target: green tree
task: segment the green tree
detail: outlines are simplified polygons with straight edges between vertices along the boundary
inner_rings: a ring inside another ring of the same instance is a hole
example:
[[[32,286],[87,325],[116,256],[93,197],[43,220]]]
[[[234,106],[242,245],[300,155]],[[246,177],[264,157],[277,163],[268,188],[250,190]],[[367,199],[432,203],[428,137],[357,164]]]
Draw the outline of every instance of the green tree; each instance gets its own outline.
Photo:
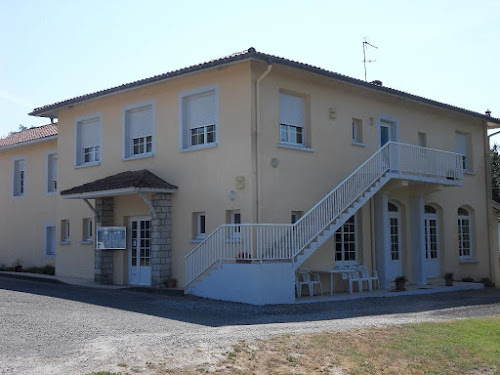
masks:
[[[500,204],[500,155],[499,151],[500,147],[496,143],[490,151],[491,169],[492,191],[492,199]]]

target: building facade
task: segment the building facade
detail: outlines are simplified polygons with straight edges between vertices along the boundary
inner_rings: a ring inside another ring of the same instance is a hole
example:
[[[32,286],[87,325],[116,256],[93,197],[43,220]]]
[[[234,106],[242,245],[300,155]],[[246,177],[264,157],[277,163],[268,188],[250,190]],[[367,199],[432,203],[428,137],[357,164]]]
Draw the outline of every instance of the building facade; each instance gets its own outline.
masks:
[[[57,168],[59,194],[49,197],[54,200],[57,244],[55,262],[57,275],[86,278],[105,283],[163,286],[173,278],[186,292],[206,297],[253,303],[287,303],[295,301],[295,272],[300,268],[324,270],[340,265],[362,264],[378,271],[384,288],[396,277],[404,274],[413,284],[423,284],[450,271],[458,278],[498,278],[498,248],[495,231],[492,235],[487,128],[500,126],[499,119],[468,111],[249,49],[225,58],[35,109],[32,115],[58,119]],[[126,249],[97,250],[96,227],[127,227]]]

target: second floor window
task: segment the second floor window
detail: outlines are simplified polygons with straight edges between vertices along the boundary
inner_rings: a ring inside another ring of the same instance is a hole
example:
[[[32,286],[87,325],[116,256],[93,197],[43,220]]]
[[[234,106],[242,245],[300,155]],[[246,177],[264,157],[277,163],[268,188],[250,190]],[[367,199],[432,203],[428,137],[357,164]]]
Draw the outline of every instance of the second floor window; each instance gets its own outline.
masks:
[[[14,161],[13,169],[14,167],[13,176],[13,196],[24,196],[25,192],[25,159],[20,159]]]
[[[461,133],[456,132],[456,152],[462,155],[462,167],[464,171],[471,171],[472,169],[471,156],[469,142],[469,135]]]
[[[145,156],[149,156],[153,155],[154,135],[154,116],[153,103],[144,103],[125,107],[124,112],[124,159]]]
[[[75,156],[76,166],[94,165],[100,163],[101,159],[101,119],[99,115],[88,116],[79,120],[77,118],[76,127],[76,149]]]
[[[217,86],[210,86],[210,87],[198,89],[180,95],[181,107],[181,118],[180,122],[181,140],[181,149],[186,150],[191,148],[193,149],[216,145],[218,136],[218,91]]]
[[[47,154],[47,191],[48,193],[52,193],[57,191],[57,154],[54,152]]]
[[[280,133],[280,143],[288,145],[304,147],[305,146],[306,120],[306,104],[305,97],[284,93],[280,93],[280,106],[279,111]]]

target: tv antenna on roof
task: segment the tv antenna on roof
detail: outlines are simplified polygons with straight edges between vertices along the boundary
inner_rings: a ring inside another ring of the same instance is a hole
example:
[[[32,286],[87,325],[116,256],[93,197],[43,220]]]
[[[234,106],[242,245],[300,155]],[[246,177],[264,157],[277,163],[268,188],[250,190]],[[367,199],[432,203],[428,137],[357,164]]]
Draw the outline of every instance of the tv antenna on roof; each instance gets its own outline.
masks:
[[[364,39],[362,43],[363,47],[363,55],[364,71],[365,81],[367,81],[367,74],[366,63],[376,62],[376,60],[367,60],[366,57],[366,50],[367,46],[373,47],[373,48],[377,49],[379,48],[371,44],[367,41],[367,37],[364,37]]]

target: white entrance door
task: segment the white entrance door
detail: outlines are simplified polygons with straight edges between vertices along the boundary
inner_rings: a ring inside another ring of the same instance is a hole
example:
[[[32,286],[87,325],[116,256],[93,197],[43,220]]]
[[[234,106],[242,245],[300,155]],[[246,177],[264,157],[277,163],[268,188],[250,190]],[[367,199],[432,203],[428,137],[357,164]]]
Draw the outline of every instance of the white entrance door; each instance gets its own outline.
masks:
[[[426,270],[426,278],[436,278],[441,277],[440,266],[439,230],[437,210],[433,206],[426,205],[425,208],[424,220],[425,246]]]
[[[398,206],[390,202],[388,204],[390,238],[389,257],[389,272],[390,280],[393,281],[397,277],[403,275],[402,255],[401,242],[401,219],[400,210]]]
[[[129,285],[136,285],[151,286],[151,219],[142,217],[140,218],[131,218],[129,224]]]

